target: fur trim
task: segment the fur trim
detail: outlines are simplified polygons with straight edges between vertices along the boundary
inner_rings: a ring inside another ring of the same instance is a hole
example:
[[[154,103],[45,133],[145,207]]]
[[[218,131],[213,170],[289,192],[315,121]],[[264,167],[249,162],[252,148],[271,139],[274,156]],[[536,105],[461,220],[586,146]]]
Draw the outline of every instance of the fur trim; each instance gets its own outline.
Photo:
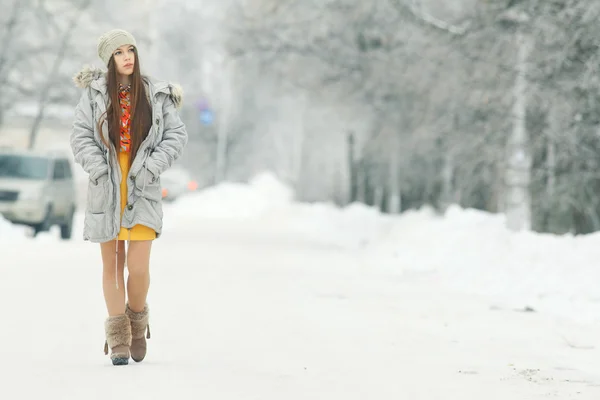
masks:
[[[183,88],[178,84],[173,83],[169,85],[171,94],[170,96],[176,108],[179,109],[182,107],[183,101]]]
[[[105,75],[106,71],[98,68],[92,65],[85,65],[72,79],[76,86],[82,89],[87,89],[92,83]],[[181,109],[183,102],[183,89],[179,84],[173,83],[167,83],[169,90],[169,96],[177,109]],[[163,82],[155,81],[154,84],[159,84]],[[148,82],[152,83],[153,81]]]
[[[123,314],[124,315],[113,316],[106,319],[105,324],[106,339],[108,346],[112,349],[118,346],[125,346],[130,347],[132,339],[130,321],[127,315]]]
[[[86,65],[80,72],[73,76],[73,80],[76,86],[80,88],[84,89],[90,86],[93,81],[98,79],[103,76],[105,72],[93,66]]]
[[[135,312],[129,308],[129,304],[127,304],[126,309],[126,314],[129,318],[131,322],[131,330],[133,339],[139,339],[144,337],[149,320],[149,309],[147,303],[141,312]]]

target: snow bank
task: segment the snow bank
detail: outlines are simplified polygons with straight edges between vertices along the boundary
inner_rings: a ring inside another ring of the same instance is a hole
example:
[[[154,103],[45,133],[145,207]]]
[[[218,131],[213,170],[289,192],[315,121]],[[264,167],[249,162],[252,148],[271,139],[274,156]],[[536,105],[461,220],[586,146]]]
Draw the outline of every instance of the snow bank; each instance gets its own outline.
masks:
[[[4,238],[7,237],[7,238],[12,236],[13,226],[12,224],[0,215],[0,237]]]
[[[21,240],[25,240],[29,236],[29,228],[22,226],[13,224],[9,221],[5,219],[1,214],[0,216],[0,240],[4,243],[9,242],[13,242]]]
[[[233,183],[223,183],[197,193],[183,197],[170,207],[165,213],[171,219],[168,226],[176,226],[189,224],[190,219],[230,220],[251,221],[278,227],[316,241],[349,249],[364,247],[368,242],[379,235],[387,220],[376,210],[361,204],[353,204],[342,209],[333,204],[325,203],[295,203],[293,190],[279,181],[276,177],[269,173],[258,174],[249,184]]]
[[[265,173],[257,176],[247,184],[226,182],[199,192],[180,198],[174,206],[169,208],[169,217],[180,218],[235,219],[257,219],[282,207],[287,207],[293,202],[293,193],[289,188],[282,184],[271,174]]]
[[[464,210],[454,205],[443,217],[436,217],[429,210],[410,212],[396,218],[392,228],[385,238],[373,244],[367,251],[373,260],[379,260],[388,270],[397,271],[425,272],[433,274],[444,282],[461,291],[491,296],[495,298],[499,307],[522,309],[526,307],[583,322],[600,321],[600,271],[598,264],[600,257],[600,234],[575,237],[569,235],[561,236],[528,232],[515,233],[506,229],[503,216],[474,210]]]
[[[499,307],[518,309],[531,307],[535,310],[575,319],[581,322],[600,321],[600,267],[600,234],[575,237],[568,235],[561,236],[528,232],[516,233],[506,230],[504,216],[453,206],[442,217],[429,208],[406,212],[399,216],[384,215],[372,208],[356,203],[342,209],[327,203],[306,204],[294,203],[292,191],[269,174],[263,174],[248,184],[223,184],[181,200],[168,215],[181,219],[180,223],[189,223],[189,218],[235,219],[273,224],[312,240],[357,251],[365,265],[384,270],[390,274],[415,273],[431,276],[461,291],[491,296]]]
[[[384,234],[390,222],[387,218],[374,209],[358,203],[341,208],[333,204],[326,203],[300,204],[296,203],[285,209],[269,216],[287,229],[315,241],[349,250],[363,249],[371,242]]]

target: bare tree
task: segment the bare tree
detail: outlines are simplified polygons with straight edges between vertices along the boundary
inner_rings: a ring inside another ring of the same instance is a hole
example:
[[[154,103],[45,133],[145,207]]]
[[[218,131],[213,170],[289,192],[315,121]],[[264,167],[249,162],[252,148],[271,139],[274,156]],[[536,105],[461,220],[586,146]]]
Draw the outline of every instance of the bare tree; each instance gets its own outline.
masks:
[[[40,126],[44,117],[44,112],[50,101],[50,93],[52,89],[57,82],[57,77],[60,68],[68,49],[70,41],[79,23],[81,16],[91,4],[91,0],[80,0],[77,8],[68,25],[61,34],[61,38],[57,48],[54,60],[47,74],[47,79],[41,88],[39,93],[38,108],[38,112],[33,122],[30,133],[29,148],[35,147],[35,141],[39,131]]]

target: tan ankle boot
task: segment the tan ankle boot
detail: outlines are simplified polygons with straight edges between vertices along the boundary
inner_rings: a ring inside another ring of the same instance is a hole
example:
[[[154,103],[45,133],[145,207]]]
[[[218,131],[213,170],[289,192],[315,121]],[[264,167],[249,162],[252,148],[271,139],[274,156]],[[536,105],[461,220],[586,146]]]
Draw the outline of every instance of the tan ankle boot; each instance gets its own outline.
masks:
[[[150,339],[149,314],[148,304],[146,304],[143,310],[139,312],[135,312],[129,308],[127,303],[126,310],[126,314],[129,318],[131,322],[132,342],[130,349],[132,359],[137,362],[141,362],[145,358],[147,347],[146,338]]]
[[[111,351],[110,359],[111,358],[113,365],[127,365],[130,357],[130,346],[132,341],[131,326],[129,318],[124,314],[116,316],[108,317],[105,322],[105,330],[106,338],[104,350],[106,356],[108,352],[109,347]]]

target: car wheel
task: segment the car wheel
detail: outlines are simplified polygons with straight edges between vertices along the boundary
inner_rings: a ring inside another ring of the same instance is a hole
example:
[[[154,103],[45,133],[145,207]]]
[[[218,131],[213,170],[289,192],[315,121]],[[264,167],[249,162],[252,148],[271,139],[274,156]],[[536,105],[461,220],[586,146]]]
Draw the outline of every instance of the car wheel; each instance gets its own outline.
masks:
[[[51,220],[52,216],[52,206],[48,204],[46,211],[44,220],[40,223],[35,226],[34,227],[34,231],[33,236],[36,237],[38,233],[42,232],[46,232],[49,231],[52,224]]]
[[[72,206],[70,211],[63,224],[60,225],[60,228],[61,238],[67,240],[71,238],[72,234],[73,224],[74,222],[75,208],[76,207]]]

